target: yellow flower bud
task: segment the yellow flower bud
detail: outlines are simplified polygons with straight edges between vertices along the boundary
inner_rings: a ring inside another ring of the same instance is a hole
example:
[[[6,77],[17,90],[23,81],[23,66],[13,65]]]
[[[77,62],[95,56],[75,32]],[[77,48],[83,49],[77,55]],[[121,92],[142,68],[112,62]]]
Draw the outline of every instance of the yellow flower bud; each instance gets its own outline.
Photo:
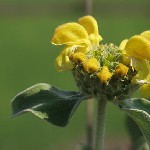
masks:
[[[86,59],[86,55],[85,54],[81,52],[76,52],[78,53],[73,53],[69,58],[70,60],[76,62],[78,64],[79,64],[85,61]]]
[[[124,65],[121,63],[120,62],[116,68],[115,73],[116,71],[116,74],[120,75],[122,77],[127,75],[129,68]]]
[[[83,67],[86,72],[91,73],[97,72],[99,69],[99,63],[96,58],[92,58],[94,57],[90,58],[83,63]]]
[[[107,66],[103,66],[102,70],[98,73],[97,74],[98,77],[102,83],[106,83],[112,76],[112,75],[109,70]]]

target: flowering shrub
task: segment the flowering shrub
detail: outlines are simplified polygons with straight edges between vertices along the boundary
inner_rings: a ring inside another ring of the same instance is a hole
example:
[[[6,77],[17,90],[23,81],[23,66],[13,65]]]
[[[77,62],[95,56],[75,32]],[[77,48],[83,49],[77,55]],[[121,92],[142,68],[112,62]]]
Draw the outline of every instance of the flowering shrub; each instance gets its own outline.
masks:
[[[127,113],[139,127],[145,139],[143,148],[149,149],[150,143],[150,91],[149,93],[150,85],[150,30],[134,36],[121,42],[119,47],[111,43],[109,44],[101,44],[102,38],[99,33],[97,22],[92,16],[84,16],[76,22],[67,23],[57,27],[51,40],[52,44],[65,46],[56,59],[56,67],[58,71],[70,70],[73,74],[74,78],[79,89],[79,92],[69,91],[64,91],[45,83],[40,83],[31,87],[20,93],[13,99],[12,103],[13,115],[15,116],[24,112],[30,112],[39,117],[57,126],[65,126],[68,124],[69,120],[81,102],[90,98],[95,98],[97,101],[97,120],[95,134],[95,143],[94,150],[103,150],[104,141],[105,113],[107,102],[111,102],[121,110]],[[131,95],[139,89],[144,96],[141,98],[131,98]],[[138,141],[140,137],[135,137],[134,141]]]

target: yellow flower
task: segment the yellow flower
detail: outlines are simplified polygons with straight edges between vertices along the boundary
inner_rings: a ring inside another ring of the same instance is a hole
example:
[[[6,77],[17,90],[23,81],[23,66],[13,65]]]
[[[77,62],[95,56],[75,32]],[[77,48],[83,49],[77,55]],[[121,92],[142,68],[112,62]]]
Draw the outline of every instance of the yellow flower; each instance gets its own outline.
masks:
[[[120,50],[122,50],[122,63],[128,65],[130,64],[130,60],[127,56],[125,49],[125,47],[128,41],[128,39],[126,39],[122,41],[119,47]]]
[[[64,70],[73,69],[74,66],[73,66],[71,61],[69,60],[68,59],[70,55],[71,54],[77,52],[87,53],[89,51],[95,46],[98,46],[100,41],[102,40],[102,38],[99,34],[97,22],[92,16],[85,16],[81,18],[80,18],[76,24],[76,22],[66,23],[57,27],[54,33],[52,40],[51,39],[52,44],[57,45],[65,45],[68,47],[65,47],[63,51],[66,51],[63,53],[62,51],[59,55],[56,60],[56,68],[60,71]],[[66,60],[67,57],[67,62]]]
[[[127,55],[132,57],[141,59],[145,59],[149,60],[150,58],[150,40],[149,40],[146,38],[140,35],[136,35],[132,37],[131,37],[126,44],[125,48],[126,52]]]
[[[122,42],[120,46],[123,51],[124,55],[123,63],[127,64],[125,63],[128,61],[129,63],[129,58],[131,62],[131,66],[137,71],[138,71],[137,75],[133,78],[132,82],[138,83],[137,82],[142,84],[141,88],[140,89],[143,97],[149,99],[150,99],[150,30],[147,31],[145,31],[139,35],[136,35],[130,38],[130,39],[123,42]]]
[[[81,18],[78,20],[78,23],[84,27],[88,33],[89,37],[89,39],[93,45],[98,45],[99,43],[102,39],[102,38],[99,34],[97,22],[93,17],[89,16],[85,16]]]
[[[122,77],[127,75],[129,68],[124,65],[121,63],[120,62],[116,68],[115,73],[116,71],[116,74],[120,75]]]
[[[150,84],[145,84],[140,88],[142,96],[143,97],[150,100]]]
[[[149,83],[150,81],[150,62],[149,64],[150,58],[150,31],[146,31],[140,34],[141,35],[136,35],[132,37],[124,43],[124,45],[121,44],[122,49],[125,49],[123,50],[124,54],[124,58],[125,57],[128,59],[130,59],[130,65],[137,71],[138,71],[137,75],[134,77],[132,81],[138,83],[136,82],[144,84],[145,83]]]
[[[103,66],[102,70],[98,73],[97,74],[97,75],[99,79],[102,83],[106,83],[112,76],[112,75],[109,70],[107,66]]]
[[[94,57],[90,58],[83,63],[83,67],[86,72],[91,73],[97,72],[99,69],[99,63],[96,58],[92,58]]]
[[[150,40],[150,30],[146,31],[145,30],[142,34],[141,32],[141,36],[145,37],[146,39]]]
[[[56,68],[59,72],[60,71],[71,69],[74,67],[74,63],[70,61],[69,56],[70,55],[71,55],[70,47],[65,47],[61,52],[59,56],[57,57],[55,62]]]

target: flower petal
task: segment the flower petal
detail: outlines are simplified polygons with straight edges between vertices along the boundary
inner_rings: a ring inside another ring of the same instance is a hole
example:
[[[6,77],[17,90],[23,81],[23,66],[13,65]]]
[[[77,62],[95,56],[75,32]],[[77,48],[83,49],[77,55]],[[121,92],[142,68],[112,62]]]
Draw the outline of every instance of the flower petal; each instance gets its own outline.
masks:
[[[123,40],[120,44],[119,49],[122,50],[122,63],[128,65],[130,64],[130,60],[127,55],[125,49],[125,47],[128,41],[128,39]]]
[[[143,37],[144,36],[137,35],[135,36],[134,36],[128,40],[128,42],[126,44],[125,48],[127,55],[133,57],[133,58],[148,59],[149,61],[150,57],[150,41]]]
[[[84,27],[90,36],[91,33],[92,34],[99,35],[97,21],[91,16],[85,16],[81,18],[79,18],[78,23]]]
[[[134,82],[143,83],[141,84],[145,83],[150,82],[150,65],[148,61],[147,60],[139,59],[135,59],[137,58],[133,59],[132,60],[132,65],[135,69],[135,70],[139,71],[138,72],[135,77],[134,77],[132,81]]]
[[[56,59],[55,64],[58,71],[69,70],[73,69],[74,67],[74,63],[70,61],[69,56],[71,55],[72,51],[70,49],[72,48],[69,46],[64,48]]]
[[[145,30],[142,34],[141,32],[141,36],[142,36],[149,40],[150,42],[150,30],[146,31]]]
[[[144,84],[140,89],[142,96],[143,97],[150,100],[150,84]]]
[[[96,40],[96,43],[101,41],[102,39],[102,38],[99,34],[97,22],[92,16],[85,16],[81,18],[79,18],[78,23],[82,25],[86,30],[88,33],[90,37],[91,42],[94,43]]]
[[[67,24],[60,25],[60,26],[56,28],[54,35],[52,39],[52,43],[56,45],[63,45],[61,44],[72,45],[85,44],[89,43],[88,36],[88,34],[84,27],[77,23],[65,23]]]
[[[126,45],[128,41],[128,39],[123,40],[120,44],[119,49],[124,50]]]

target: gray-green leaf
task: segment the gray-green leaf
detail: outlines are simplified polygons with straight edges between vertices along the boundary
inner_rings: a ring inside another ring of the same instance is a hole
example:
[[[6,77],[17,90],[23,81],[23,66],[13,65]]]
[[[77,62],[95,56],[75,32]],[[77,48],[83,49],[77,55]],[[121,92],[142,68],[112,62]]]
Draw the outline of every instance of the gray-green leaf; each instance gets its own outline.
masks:
[[[135,150],[149,150],[148,146],[142,133],[140,129],[139,128],[139,127],[132,118],[128,115],[126,117],[126,125],[130,136],[132,141],[132,149]]]
[[[148,145],[149,145],[150,148],[150,101],[143,98],[130,98],[132,99],[121,100],[115,101],[115,104],[122,110],[128,113],[128,114],[137,124],[141,130],[143,134],[144,135]]]
[[[31,87],[20,93],[16,96],[14,98],[12,101],[12,112],[13,110],[12,116],[15,116],[21,114],[25,112],[30,112],[39,117],[42,119],[46,120],[51,123],[55,125],[60,126],[62,127],[67,125],[71,116],[72,116],[78,106],[82,100],[87,99],[87,97],[81,93],[80,92],[70,91],[64,91],[57,88],[48,84],[43,83],[39,83]]]

